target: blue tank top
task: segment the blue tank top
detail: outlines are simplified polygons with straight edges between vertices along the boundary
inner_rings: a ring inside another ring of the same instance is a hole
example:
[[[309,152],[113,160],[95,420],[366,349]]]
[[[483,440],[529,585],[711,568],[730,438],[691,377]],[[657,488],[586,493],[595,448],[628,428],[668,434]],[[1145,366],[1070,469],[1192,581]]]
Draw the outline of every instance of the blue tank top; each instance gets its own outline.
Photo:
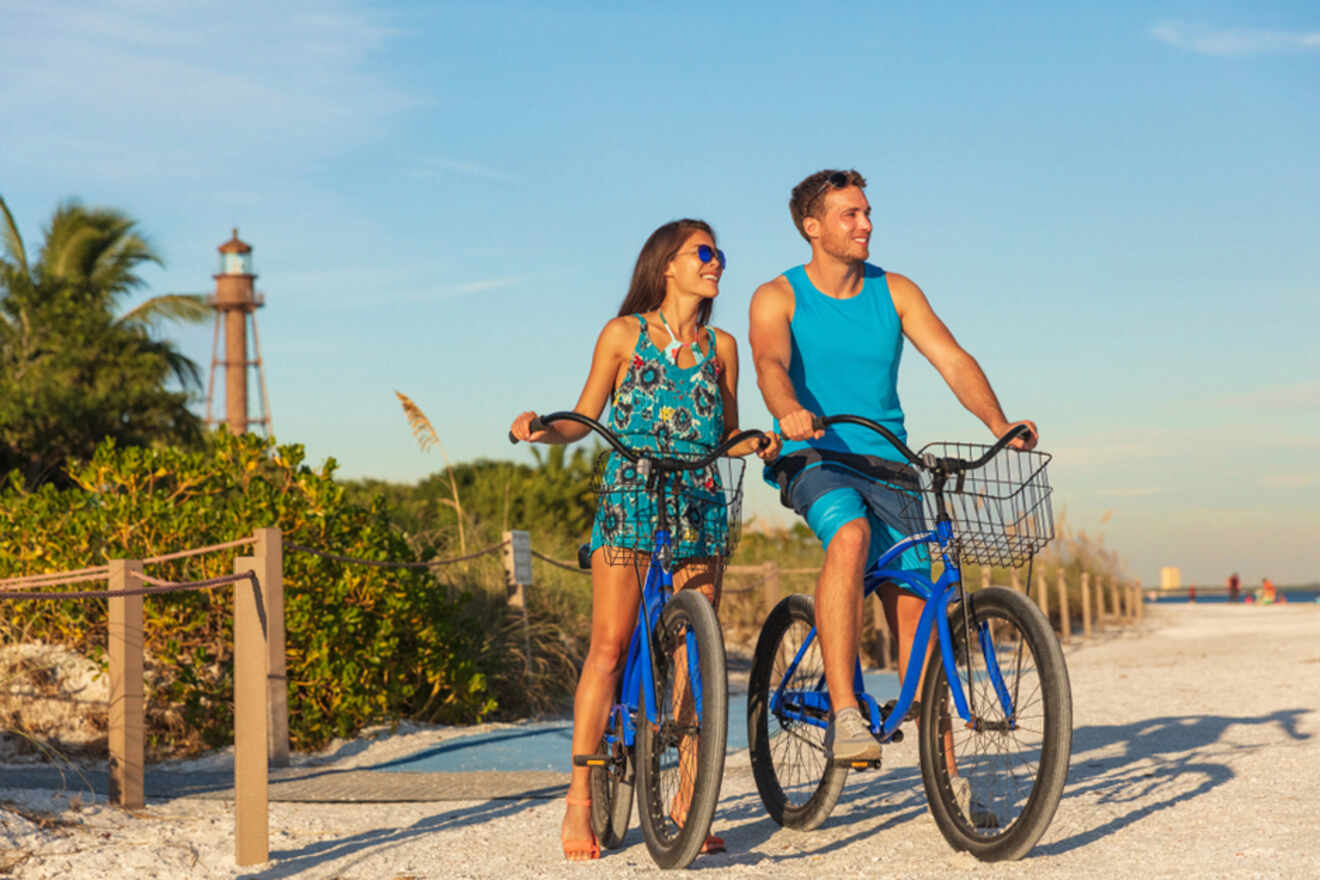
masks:
[[[903,344],[901,323],[895,309],[884,270],[864,263],[864,282],[857,296],[837,300],[818,291],[801,265],[783,273],[794,290],[794,307],[791,325],[792,354],[789,375],[797,399],[805,409],[823,415],[847,413],[865,416],[884,425],[906,443],[905,417],[898,398],[897,379]],[[903,458],[886,439],[865,427],[845,424],[831,427],[820,440],[784,441],[783,454],[807,447],[871,455],[902,462]],[[776,418],[773,430],[780,431]]]

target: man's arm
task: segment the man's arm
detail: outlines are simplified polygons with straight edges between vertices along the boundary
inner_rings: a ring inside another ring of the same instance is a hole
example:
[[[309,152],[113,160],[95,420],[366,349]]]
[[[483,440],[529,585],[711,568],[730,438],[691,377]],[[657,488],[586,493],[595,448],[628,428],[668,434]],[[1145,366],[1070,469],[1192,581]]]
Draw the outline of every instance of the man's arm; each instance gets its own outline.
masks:
[[[975,359],[961,347],[947,327],[934,312],[924,294],[914,282],[902,275],[888,272],[890,290],[904,333],[913,344],[934,366],[966,409],[982,421],[995,436],[999,437],[1017,424],[1026,423],[1033,434],[1023,443],[1015,440],[1013,445],[1028,449],[1036,446],[1037,432],[1035,424],[1029,421],[1009,423],[986,376]]]
[[[823,436],[823,432],[812,429],[812,414],[803,408],[796,397],[789,374],[792,352],[791,330],[790,326],[794,301],[792,288],[785,277],[781,276],[760,286],[752,297],[749,318],[749,338],[760,391],[771,414],[779,420],[781,431],[788,439],[799,440]]]

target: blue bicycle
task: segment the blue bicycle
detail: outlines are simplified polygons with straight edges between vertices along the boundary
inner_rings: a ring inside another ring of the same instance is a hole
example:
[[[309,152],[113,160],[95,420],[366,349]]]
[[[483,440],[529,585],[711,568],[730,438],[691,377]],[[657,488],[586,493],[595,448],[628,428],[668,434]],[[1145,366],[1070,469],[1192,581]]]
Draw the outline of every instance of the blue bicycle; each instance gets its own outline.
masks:
[[[729,555],[737,538],[742,461],[723,457],[731,447],[751,437],[765,437],[761,431],[742,431],[707,453],[687,454],[628,448],[616,435],[592,419],[574,412],[555,412],[532,420],[533,432],[561,419],[581,423],[598,433],[615,451],[597,462],[599,502],[606,507],[605,530],[611,563],[634,566],[642,596],[619,688],[596,754],[574,756],[575,765],[591,767],[592,827],[602,847],[618,848],[628,828],[636,785],[639,821],[649,852],[661,868],[684,867],[699,853],[709,833],[723,776],[728,720],[727,666],[722,633],[713,608],[704,595],[690,588],[674,592],[672,562],[678,549],[699,532]],[[579,552],[579,563],[588,569],[591,563]]]
[[[893,484],[910,502],[910,535],[885,552],[864,577],[865,596],[890,581],[925,599],[898,699],[881,705],[865,691],[860,663],[855,666],[854,687],[863,716],[880,742],[899,742],[902,721],[917,719],[921,773],[932,816],[948,843],[985,861],[1021,858],[1039,840],[1056,811],[1067,775],[1071,751],[1072,713],[1069,678],[1059,642],[1039,609],[1023,594],[997,586],[970,593],[961,590],[961,563],[1021,566],[1054,537],[1045,468],[1050,456],[1006,447],[1027,428],[1019,426],[989,447],[973,444],[931,444],[916,454],[881,425],[859,416],[839,415],[817,420],[817,428],[840,423],[860,424],[883,435],[914,468],[911,485]],[[820,826],[836,804],[849,769],[878,768],[879,762],[832,762],[823,746],[831,715],[811,596],[793,595],[778,603],[762,626],[750,674],[748,708],[749,747],[758,791],[771,817],[781,825],[804,830]],[[926,549],[944,568],[937,580],[897,567],[896,560],[906,552]],[[933,630],[938,647],[927,653]]]

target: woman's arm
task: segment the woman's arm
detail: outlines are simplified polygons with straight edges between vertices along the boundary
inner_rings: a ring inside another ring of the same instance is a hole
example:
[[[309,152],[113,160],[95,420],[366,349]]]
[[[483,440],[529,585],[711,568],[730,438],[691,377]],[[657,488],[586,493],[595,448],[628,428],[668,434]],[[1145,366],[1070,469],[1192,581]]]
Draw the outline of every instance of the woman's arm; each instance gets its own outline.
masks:
[[[716,355],[719,368],[719,386],[723,403],[724,421],[722,439],[727,439],[739,430],[737,399],[738,357],[736,340],[729,334],[716,328]],[[766,461],[778,457],[781,442],[777,435],[769,434],[771,442],[765,449],[758,449],[759,442],[758,438],[750,438],[731,448],[729,456],[740,457],[755,451]]]
[[[637,342],[638,324],[632,317],[616,317],[605,325],[594,348],[590,370],[574,411],[594,419],[598,419],[613,391],[621,368],[630,356]],[[538,414],[527,410],[514,420],[511,431],[519,440],[555,444],[571,443],[584,437],[592,429],[575,422],[563,422],[548,426],[545,431],[531,432],[530,420]]]

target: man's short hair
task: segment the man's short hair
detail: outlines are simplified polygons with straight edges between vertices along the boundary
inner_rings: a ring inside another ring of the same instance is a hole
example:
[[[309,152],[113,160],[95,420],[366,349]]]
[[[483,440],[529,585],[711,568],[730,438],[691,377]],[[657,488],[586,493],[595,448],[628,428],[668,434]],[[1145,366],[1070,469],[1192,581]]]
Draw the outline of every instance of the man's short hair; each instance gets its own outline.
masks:
[[[853,186],[864,189],[867,181],[860,173],[853,169],[845,171],[834,169],[826,169],[811,174],[793,188],[789,202],[790,211],[794,224],[805,240],[811,241],[804,230],[804,220],[808,217],[818,217],[828,191]]]

